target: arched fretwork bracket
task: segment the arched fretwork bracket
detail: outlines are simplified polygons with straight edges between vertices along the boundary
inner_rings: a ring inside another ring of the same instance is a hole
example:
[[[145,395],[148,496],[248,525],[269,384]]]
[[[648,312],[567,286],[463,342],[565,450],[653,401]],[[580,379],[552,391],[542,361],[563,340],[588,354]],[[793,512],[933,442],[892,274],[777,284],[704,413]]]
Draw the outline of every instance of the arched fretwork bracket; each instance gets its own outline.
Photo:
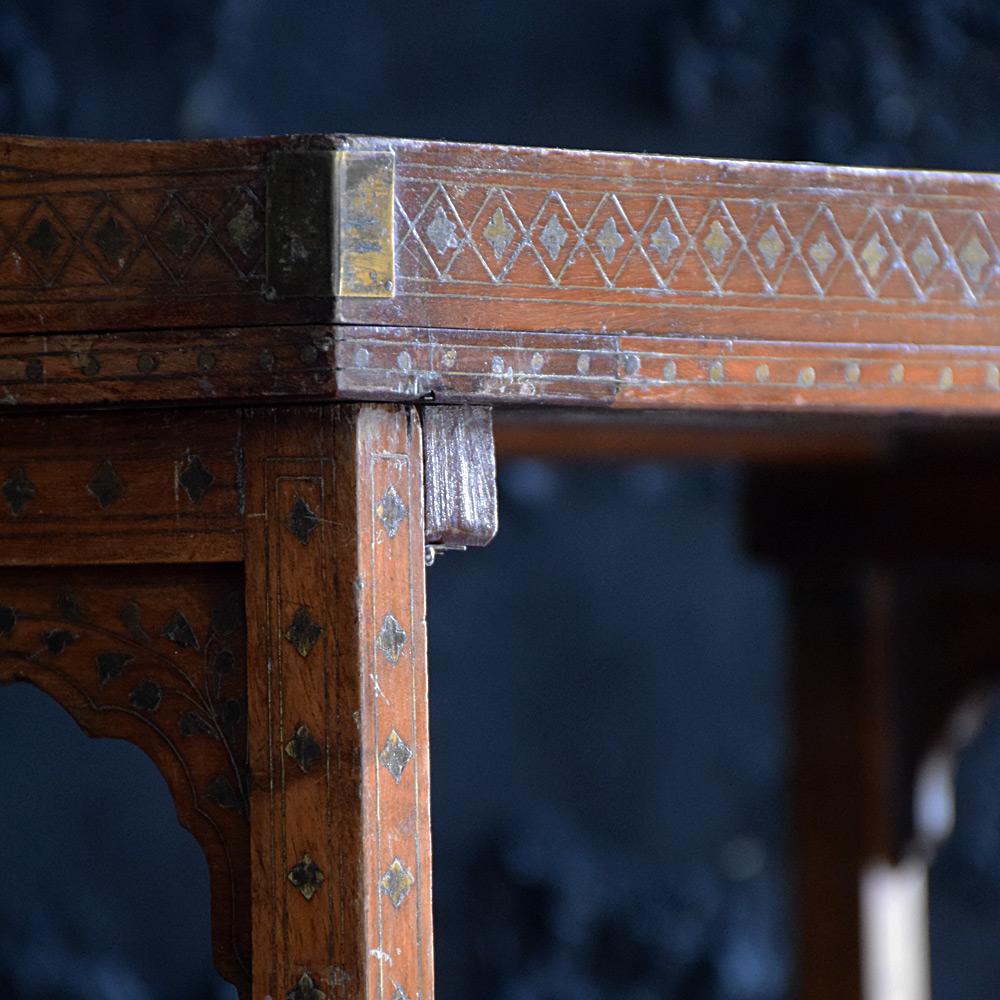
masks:
[[[242,573],[233,565],[171,567],[169,575],[136,568],[26,569],[0,571],[0,682],[29,681],[60,703],[89,736],[125,739],[142,749],[162,772],[174,800],[180,822],[196,837],[207,859],[211,879],[214,954],[219,972],[244,991],[250,979],[249,845],[247,771],[245,645]]]

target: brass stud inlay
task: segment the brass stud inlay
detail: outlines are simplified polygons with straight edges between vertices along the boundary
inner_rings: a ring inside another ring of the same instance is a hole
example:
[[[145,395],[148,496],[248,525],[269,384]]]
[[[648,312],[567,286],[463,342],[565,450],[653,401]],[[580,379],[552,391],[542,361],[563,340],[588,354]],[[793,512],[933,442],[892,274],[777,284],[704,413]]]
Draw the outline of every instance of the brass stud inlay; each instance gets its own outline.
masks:
[[[376,639],[377,646],[393,666],[397,664],[407,639],[407,634],[395,616],[391,612],[386,614]]]
[[[301,606],[297,609],[290,626],[284,636],[293,646],[302,658],[307,658],[325,629],[314,621],[305,606]]]
[[[375,509],[375,514],[383,523],[390,539],[394,538],[407,515],[407,508],[394,485],[390,484],[381,498],[377,503]]]
[[[398,910],[405,900],[415,883],[415,878],[397,856],[381,879],[379,884],[383,893],[388,896],[394,908]]]
[[[299,980],[292,990],[287,993],[286,1000],[326,1000],[326,993],[318,989],[309,973],[304,972]]]
[[[287,756],[295,760],[303,773],[308,773],[314,765],[321,761],[323,756],[323,750],[310,731],[303,723],[296,728],[293,738],[285,745],[284,750]]]
[[[399,735],[393,728],[379,756],[379,760],[386,768],[398,784],[407,765],[414,755],[412,750]]]
[[[325,880],[325,876],[308,853],[304,853],[301,859],[289,872],[287,877],[289,882],[298,890],[307,901],[311,901]]]

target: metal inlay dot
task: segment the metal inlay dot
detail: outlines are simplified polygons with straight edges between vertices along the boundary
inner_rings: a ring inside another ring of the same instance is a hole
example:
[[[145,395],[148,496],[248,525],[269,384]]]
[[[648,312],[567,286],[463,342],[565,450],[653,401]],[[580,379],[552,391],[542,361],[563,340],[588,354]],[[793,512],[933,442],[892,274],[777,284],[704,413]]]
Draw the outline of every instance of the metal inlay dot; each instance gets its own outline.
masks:
[[[294,647],[301,657],[307,658],[325,629],[314,621],[305,606],[300,606],[297,610],[289,627],[284,636]]]
[[[412,750],[399,735],[393,728],[379,756],[380,761],[390,773],[398,784],[407,765],[414,755]]]
[[[401,625],[392,613],[387,613],[376,639],[376,645],[394,667],[399,659],[407,639],[407,634]]]
[[[390,484],[375,508],[376,515],[383,523],[390,539],[395,538],[399,528],[407,516],[407,508],[394,485]]]
[[[320,990],[316,987],[312,978],[308,973],[303,973],[301,977],[292,990],[286,994],[286,1000],[327,1000],[326,993]]]
[[[325,880],[324,874],[308,853],[304,853],[301,859],[288,873],[288,881],[301,892],[302,896],[308,901],[312,900]]]
[[[287,524],[288,528],[301,544],[307,545],[313,533],[320,523],[320,519],[305,500],[300,496],[296,496]]]
[[[398,910],[405,900],[415,883],[415,878],[397,856],[381,879],[379,884],[383,893],[388,896],[394,908]]]

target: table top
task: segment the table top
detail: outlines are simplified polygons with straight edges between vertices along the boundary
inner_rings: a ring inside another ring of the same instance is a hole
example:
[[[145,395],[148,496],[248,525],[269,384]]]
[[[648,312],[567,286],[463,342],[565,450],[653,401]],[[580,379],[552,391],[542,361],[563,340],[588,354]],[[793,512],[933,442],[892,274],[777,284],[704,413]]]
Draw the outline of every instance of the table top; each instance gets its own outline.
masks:
[[[997,176],[712,160],[330,135],[178,142],[100,142],[14,137],[0,139],[0,401],[13,407],[266,399],[383,399],[600,408],[990,413],[1000,408],[1000,199]]]

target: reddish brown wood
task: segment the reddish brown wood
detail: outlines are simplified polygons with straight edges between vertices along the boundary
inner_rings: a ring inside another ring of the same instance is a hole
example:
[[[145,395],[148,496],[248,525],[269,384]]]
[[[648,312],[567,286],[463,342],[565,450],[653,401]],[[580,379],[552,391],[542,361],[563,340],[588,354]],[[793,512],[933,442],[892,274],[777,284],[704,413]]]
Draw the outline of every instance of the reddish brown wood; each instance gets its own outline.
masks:
[[[837,343],[991,344],[1000,299],[996,253],[998,199],[995,176],[696,159],[343,136],[345,148],[392,148],[396,159],[398,258],[396,299],[344,299],[337,308],[340,322],[514,330],[560,330]]]
[[[80,330],[322,321],[329,318],[329,302],[300,299],[275,302],[264,295],[264,226],[266,211],[265,157],[277,149],[331,145],[327,137],[236,139],[190,142],[101,142],[3,137],[0,147],[0,332]]]
[[[342,998],[433,997],[421,454],[419,422],[413,409],[398,407],[334,408],[254,411],[247,416],[249,692],[252,784],[253,996],[313,998],[312,988]]]
[[[238,413],[222,411],[211,414],[176,413],[7,416],[0,418],[0,565],[52,565],[81,563],[222,562],[243,559],[242,462]]]
[[[249,834],[247,815],[246,683],[241,571],[238,566],[173,567],[168,574],[151,568],[0,570],[0,681],[27,680],[55,698],[90,735],[126,739],[145,750],[163,774],[175,802],[180,822],[194,834],[206,855],[211,878],[215,959],[220,972],[244,991],[249,983],[250,949]]]
[[[9,408],[52,406],[137,405],[150,406],[180,403],[210,404],[330,396],[335,391],[332,337],[329,327],[303,326],[272,326],[217,329],[110,332],[83,334],[9,336],[0,338],[0,403]]]

